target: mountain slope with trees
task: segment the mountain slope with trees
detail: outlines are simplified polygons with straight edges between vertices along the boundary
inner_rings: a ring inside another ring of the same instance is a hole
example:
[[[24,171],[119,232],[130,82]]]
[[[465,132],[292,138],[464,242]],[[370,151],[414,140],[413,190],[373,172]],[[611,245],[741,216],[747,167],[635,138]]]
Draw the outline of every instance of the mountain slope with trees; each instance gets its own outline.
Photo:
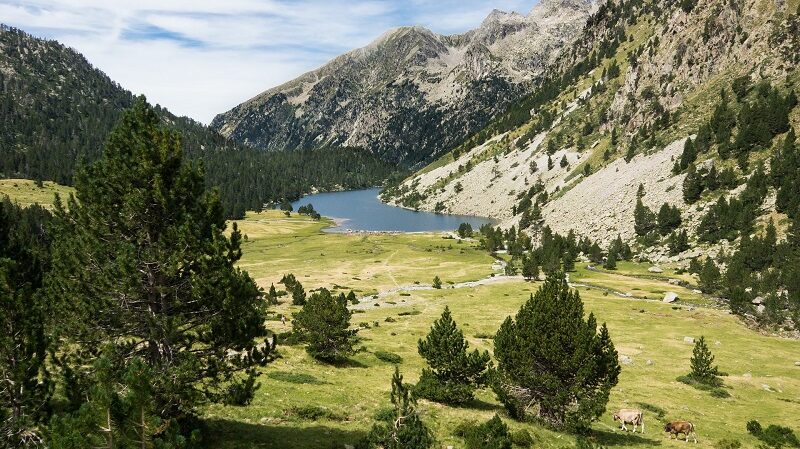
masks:
[[[0,26],[0,176],[50,180],[71,186],[77,166],[99,159],[112,126],[135,101],[135,96],[90,64],[83,56],[55,41],[39,39],[17,29]],[[313,190],[370,187],[380,184],[395,169],[365,151],[343,148],[316,150],[282,154],[264,152],[230,142],[211,129],[189,118],[175,116],[157,105],[156,111],[164,123],[181,132],[183,149],[188,158],[204,162],[206,180],[209,185],[219,187],[226,215],[240,217],[246,210],[258,210],[266,203],[296,198]]]

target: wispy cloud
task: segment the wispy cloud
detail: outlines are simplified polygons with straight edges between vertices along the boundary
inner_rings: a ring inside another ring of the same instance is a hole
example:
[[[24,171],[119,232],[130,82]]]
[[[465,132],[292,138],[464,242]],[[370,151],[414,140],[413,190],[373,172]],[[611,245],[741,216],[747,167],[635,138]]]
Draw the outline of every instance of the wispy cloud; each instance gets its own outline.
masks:
[[[400,1],[378,0],[81,0],[0,0],[0,21],[23,29],[34,34],[59,40],[86,55],[89,60],[125,87],[139,93],[179,114],[186,115],[207,123],[218,113],[222,112],[268,88],[281,83],[319,66],[340,53],[365,45],[389,28],[404,25],[421,25],[442,33],[462,32],[477,25],[494,8],[527,12],[536,0],[496,0],[492,2],[477,0],[418,0]]]

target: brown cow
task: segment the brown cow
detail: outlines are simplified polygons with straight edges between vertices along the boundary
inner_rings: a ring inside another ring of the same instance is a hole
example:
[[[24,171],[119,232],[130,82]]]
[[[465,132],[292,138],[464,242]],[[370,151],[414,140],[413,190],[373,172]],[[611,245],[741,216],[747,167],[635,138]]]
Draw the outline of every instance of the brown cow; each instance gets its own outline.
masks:
[[[633,424],[633,432],[635,433],[637,426],[641,426],[641,433],[644,433],[644,429],[643,414],[641,410],[635,409],[622,409],[612,415],[613,420],[621,422],[621,430],[627,431],[626,424]]]
[[[683,433],[685,436],[685,441],[688,442],[690,434],[693,436],[695,444],[697,441],[695,428],[692,422],[686,421],[674,421],[666,424],[664,430],[664,431],[669,433],[670,440],[674,434],[676,441],[678,438],[678,434]]]

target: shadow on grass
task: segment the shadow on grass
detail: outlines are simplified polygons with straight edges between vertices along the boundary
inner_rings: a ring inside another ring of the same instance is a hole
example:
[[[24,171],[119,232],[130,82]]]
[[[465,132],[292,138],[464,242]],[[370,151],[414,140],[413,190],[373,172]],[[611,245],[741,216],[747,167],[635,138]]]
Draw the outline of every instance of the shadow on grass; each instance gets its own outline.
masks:
[[[503,406],[499,404],[487,402],[479,399],[473,399],[473,400],[463,405],[461,408],[483,411],[492,411],[499,412],[505,410]]]
[[[204,440],[204,447],[218,449],[245,449],[256,448],[273,449],[318,448],[323,449],[344,447],[345,444],[354,444],[366,435],[366,431],[353,431],[328,427],[322,424],[313,424],[305,427],[293,424],[283,426],[274,424],[256,424],[224,419],[206,419],[207,431]]]
[[[654,437],[655,433],[649,435],[640,433],[634,434],[632,432],[616,431],[594,430],[591,435],[593,440],[598,444],[604,446],[647,446],[645,447],[659,446],[662,444],[660,438]]]

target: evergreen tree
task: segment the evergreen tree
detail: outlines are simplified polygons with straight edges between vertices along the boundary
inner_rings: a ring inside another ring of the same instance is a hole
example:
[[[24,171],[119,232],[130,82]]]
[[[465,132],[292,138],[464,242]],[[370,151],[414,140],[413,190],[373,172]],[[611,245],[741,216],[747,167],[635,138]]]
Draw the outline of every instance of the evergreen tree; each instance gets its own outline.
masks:
[[[272,305],[276,305],[278,302],[278,296],[276,288],[275,287],[272,283],[268,291],[267,298],[267,302]]]
[[[461,404],[471,401],[475,389],[484,384],[486,371],[489,360],[488,352],[480,353],[477,349],[468,354],[468,343],[452,318],[449,308],[446,306],[442,316],[434,323],[425,339],[418,342],[418,352],[426,360],[428,368],[423,369],[420,379],[414,390],[416,395],[431,400],[448,404]]]
[[[694,144],[691,138],[687,138],[685,142],[683,150],[679,160],[679,165],[680,171],[687,169],[689,165],[694,163],[697,157],[697,152]]]
[[[598,330],[593,314],[584,320],[582,302],[578,292],[570,289],[563,274],[548,278],[543,285],[518,312],[515,318],[508,317],[497,333],[494,343],[498,365],[493,387],[500,400],[515,418],[524,419],[528,413],[534,412],[537,419],[557,428],[585,428],[604,412],[610,390],[617,382],[620,370],[615,349],[605,325]]]
[[[687,173],[683,183],[683,198],[687,203],[691,204],[698,200],[704,189],[705,188],[702,177],[696,170],[694,164],[690,164],[687,169]]]
[[[432,287],[435,289],[441,289],[442,287],[442,282],[438,275],[433,278]]]
[[[341,362],[354,353],[353,347],[355,338],[355,332],[349,329],[352,313],[347,307],[346,301],[332,296],[328,289],[321,289],[311,295],[300,312],[298,312],[293,321],[294,330],[307,342],[307,352],[314,358],[325,362],[334,363]]]
[[[604,262],[603,267],[608,270],[616,270],[617,266],[617,255],[615,250],[612,247],[609,251],[605,261]]]
[[[718,368],[713,365],[714,361],[714,357],[706,344],[704,336],[701,336],[695,343],[692,356],[690,360],[691,371],[690,376],[694,381],[709,385],[716,385],[719,381],[718,377],[719,373]]]
[[[296,282],[293,286],[291,291],[292,299],[292,304],[296,306],[304,306],[306,303],[306,294],[304,288],[300,282]]]
[[[561,159],[559,163],[559,164],[561,168],[566,168],[569,164],[565,154]]]
[[[668,243],[670,255],[676,255],[681,253],[689,249],[689,245],[687,232],[684,230],[679,231],[673,231],[668,239]]]
[[[657,220],[659,233],[663,236],[667,235],[681,225],[681,217],[680,210],[675,206],[671,206],[665,202],[661,207],[657,216]]]
[[[486,422],[475,426],[470,426],[464,431],[462,436],[465,441],[465,447],[468,449],[512,449],[513,444],[511,435],[508,426],[495,414],[493,418]]]
[[[355,305],[355,304],[359,304],[359,302],[354,291],[352,289],[348,294],[346,298],[346,300],[347,302]]]
[[[536,259],[533,255],[523,255],[522,266],[522,276],[528,281],[539,278],[539,268],[538,263]]]
[[[562,257],[562,264],[564,272],[569,272],[574,271],[575,267],[575,258],[572,253],[566,252]]]
[[[0,203],[0,447],[38,447],[43,443],[40,424],[48,418],[52,383],[47,361],[47,353],[56,349],[49,335],[48,329],[51,313],[47,302],[40,293],[44,277],[50,265],[50,238],[45,229],[50,220],[50,214],[38,205],[21,208],[6,197]]]
[[[648,207],[643,204],[641,198],[638,198],[634,211],[634,228],[637,235],[644,236],[648,234],[654,230],[656,226],[656,216]]]
[[[719,269],[711,258],[707,257],[699,274],[699,284],[700,290],[704,293],[713,293],[719,289],[719,283],[721,275]]]
[[[472,237],[473,233],[473,229],[472,226],[468,223],[461,223],[459,226],[457,233],[458,233],[459,237],[463,238],[467,238]]]
[[[373,426],[367,437],[358,443],[357,449],[428,449],[434,447],[435,441],[432,433],[422,420],[420,416],[415,398],[411,395],[409,387],[403,383],[403,378],[396,366],[392,381],[391,399],[392,407],[391,413],[381,417]]]
[[[235,224],[229,237],[225,234],[226,222],[218,196],[205,190],[203,171],[184,162],[180,135],[162,128],[155,112],[141,99],[124,116],[108,139],[103,157],[76,175],[76,197],[70,196],[66,206],[58,199],[55,206],[57,239],[53,243],[53,267],[47,279],[48,299],[59,307],[58,328],[66,345],[59,356],[72,361],[72,373],[87,380],[93,375],[90,369],[101,345],[111,345],[112,363],[121,366],[137,357],[152,371],[151,386],[159,417],[168,418],[191,413],[203,400],[221,401],[225,384],[244,381],[236,375],[268,362],[272,345],[266,340],[265,307],[261,291],[249,275],[234,266],[241,256],[242,236]]]

